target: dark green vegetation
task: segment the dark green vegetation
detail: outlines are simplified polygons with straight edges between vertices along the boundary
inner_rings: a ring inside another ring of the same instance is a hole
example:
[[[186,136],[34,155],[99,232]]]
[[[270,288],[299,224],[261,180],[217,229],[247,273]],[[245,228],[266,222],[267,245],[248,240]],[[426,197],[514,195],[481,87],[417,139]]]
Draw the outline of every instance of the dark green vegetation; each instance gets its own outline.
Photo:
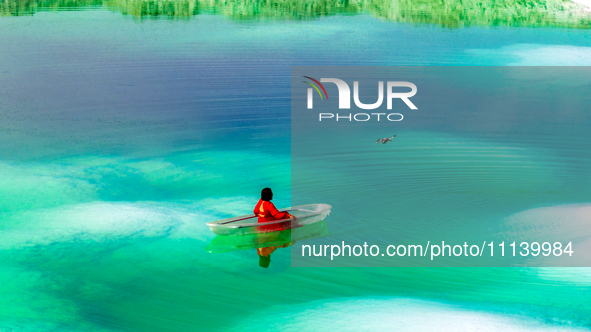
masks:
[[[435,24],[446,27],[481,26],[557,27],[587,29],[591,27],[591,15],[583,11],[583,6],[567,0],[367,0],[353,1],[331,0],[136,0],[3,0],[0,4],[0,16],[12,16],[33,15],[36,11],[75,10],[96,7],[102,7],[138,18],[169,18],[180,19],[202,14],[220,14],[239,20],[271,19],[292,20],[307,20],[325,16],[368,14],[381,18],[398,22]]]

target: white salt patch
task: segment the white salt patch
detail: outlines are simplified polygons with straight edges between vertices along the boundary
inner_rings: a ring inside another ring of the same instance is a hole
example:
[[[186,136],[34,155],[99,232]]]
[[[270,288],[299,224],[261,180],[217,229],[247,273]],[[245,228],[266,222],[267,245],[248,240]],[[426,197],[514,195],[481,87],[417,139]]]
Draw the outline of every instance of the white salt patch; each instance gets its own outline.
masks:
[[[184,238],[198,239],[204,241],[210,240],[214,235],[206,225],[207,222],[219,219],[229,212],[242,211],[254,204],[251,199],[243,198],[218,199],[220,200],[209,199],[204,202],[196,202],[184,204],[148,202],[96,202],[55,207],[14,213],[3,220],[3,228],[0,234],[0,248],[5,249],[37,245],[47,245],[52,243],[76,240],[100,242],[125,238],[166,236],[177,239]]]
[[[355,299],[333,299],[329,301],[317,301],[302,305],[261,312],[233,327],[230,331],[282,331],[287,332],[294,331],[362,331],[437,332],[478,331],[530,332],[549,331],[561,332],[572,331],[589,331],[583,328],[567,326],[549,325],[541,321],[525,316],[494,314],[480,311],[470,310],[457,306],[419,300],[399,298],[386,299],[382,298],[374,299],[363,298]]]
[[[526,210],[506,218],[501,225],[501,234],[507,238],[515,240],[519,246],[522,241],[543,243],[548,241],[553,247],[556,242],[560,242],[562,248],[567,248],[567,244],[571,243],[572,254],[562,254],[557,257],[551,253],[547,258],[540,255],[534,258],[541,262],[545,260],[555,262],[550,265],[573,266],[591,266],[591,204],[567,204]]]
[[[591,0],[570,0],[576,3],[582,4],[583,5],[589,8],[585,9],[588,11],[590,8],[591,10]]]
[[[591,47],[583,47],[564,45],[548,45],[526,44],[514,44],[516,45],[507,46],[496,49],[475,49],[467,50],[468,53],[479,58],[486,59],[490,59],[491,63],[502,65],[527,66],[587,66],[591,65]],[[503,63],[498,63],[499,59],[504,60]],[[589,0],[577,0],[580,1],[591,1]]]

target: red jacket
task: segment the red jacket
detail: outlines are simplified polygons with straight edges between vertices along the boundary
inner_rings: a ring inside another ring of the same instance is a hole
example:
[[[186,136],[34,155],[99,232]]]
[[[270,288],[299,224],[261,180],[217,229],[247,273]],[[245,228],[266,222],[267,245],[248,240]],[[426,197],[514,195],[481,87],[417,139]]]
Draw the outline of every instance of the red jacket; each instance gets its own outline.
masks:
[[[289,217],[289,212],[281,212],[276,208],[272,202],[268,201],[263,201],[261,198],[254,209],[254,213],[258,218],[258,223],[269,221],[285,219]]]

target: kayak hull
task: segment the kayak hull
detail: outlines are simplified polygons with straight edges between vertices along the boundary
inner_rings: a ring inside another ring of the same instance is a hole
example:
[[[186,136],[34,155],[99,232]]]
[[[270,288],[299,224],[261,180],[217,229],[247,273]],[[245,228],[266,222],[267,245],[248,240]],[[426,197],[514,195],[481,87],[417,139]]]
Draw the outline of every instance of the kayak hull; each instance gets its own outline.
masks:
[[[282,209],[280,211],[288,211],[294,218],[264,222],[260,223],[257,222],[257,217],[253,214],[225,219],[207,223],[213,233],[220,235],[240,235],[264,233],[281,231],[315,223],[324,220],[331,210],[331,206],[327,204],[310,204]]]

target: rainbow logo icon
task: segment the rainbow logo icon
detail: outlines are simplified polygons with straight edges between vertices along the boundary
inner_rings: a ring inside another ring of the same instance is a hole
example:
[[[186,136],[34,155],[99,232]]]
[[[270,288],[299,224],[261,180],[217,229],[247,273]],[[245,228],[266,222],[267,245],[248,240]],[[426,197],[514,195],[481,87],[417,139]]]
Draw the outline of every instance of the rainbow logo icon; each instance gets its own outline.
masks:
[[[324,93],[324,97],[325,95],[328,101],[328,97],[325,89],[321,83],[317,80],[313,78],[306,76],[302,76],[312,81],[318,85],[322,90]],[[303,83],[309,84],[311,86],[317,91],[321,98],[322,100],[323,98],[323,96],[319,88],[315,85],[307,81],[303,81]]]

